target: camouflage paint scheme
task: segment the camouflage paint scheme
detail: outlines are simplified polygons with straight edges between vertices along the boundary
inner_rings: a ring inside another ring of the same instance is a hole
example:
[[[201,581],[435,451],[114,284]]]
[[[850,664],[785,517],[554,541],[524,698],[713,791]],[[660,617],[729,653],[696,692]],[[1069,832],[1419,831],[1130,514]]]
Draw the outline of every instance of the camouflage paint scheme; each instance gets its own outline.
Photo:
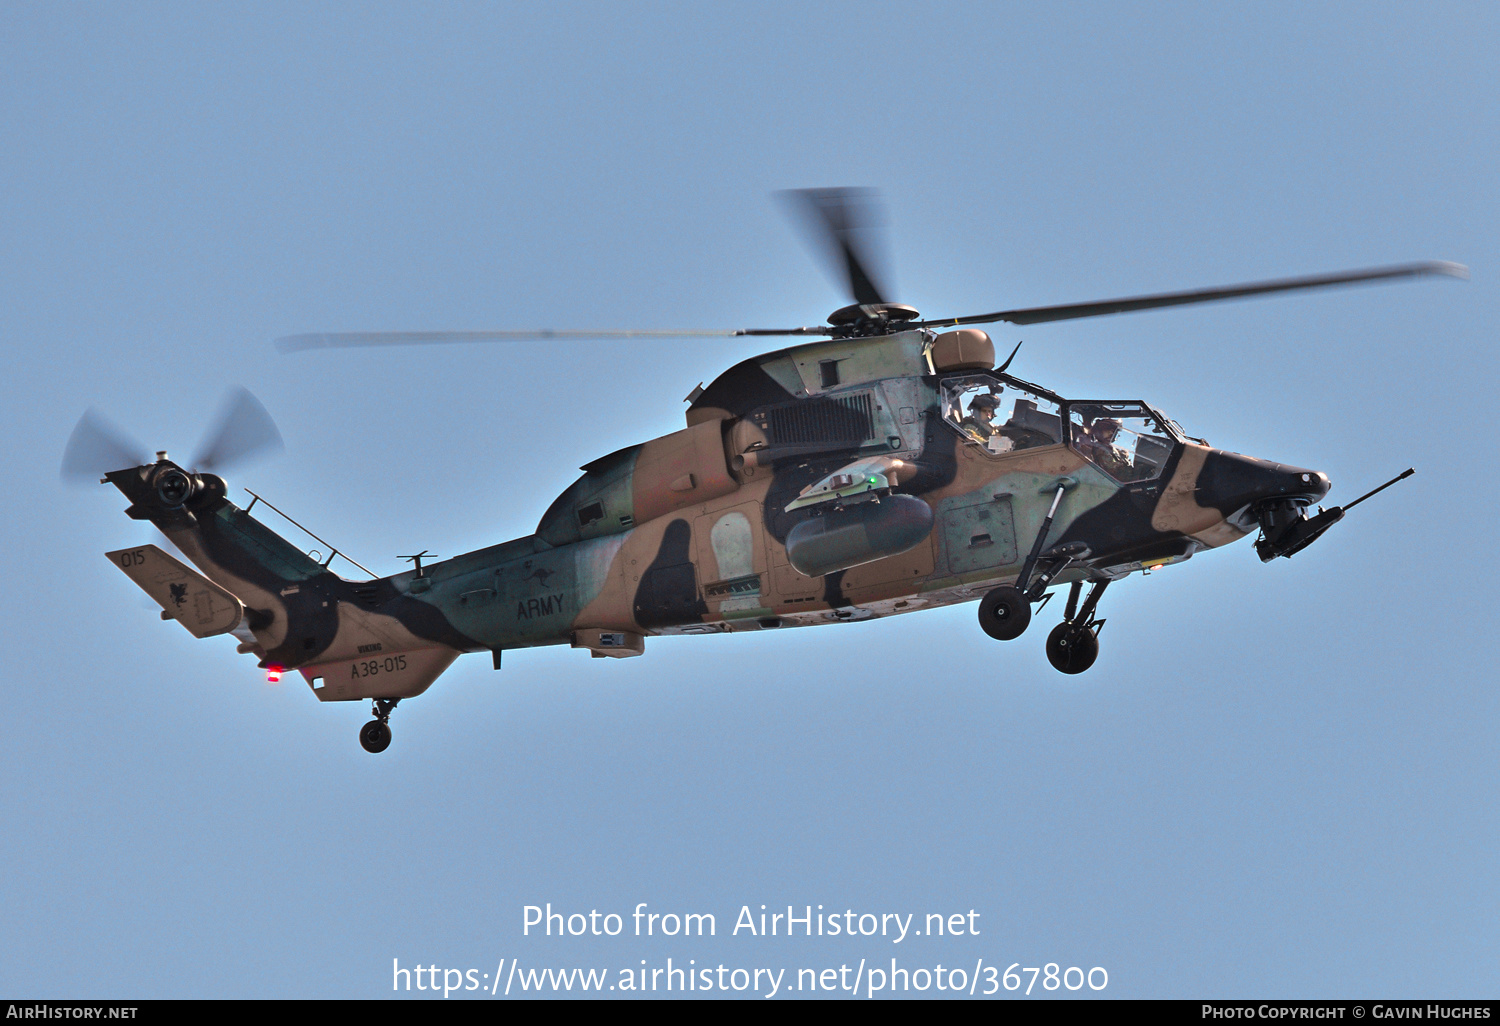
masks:
[[[229,501],[222,480],[201,474],[190,497],[174,509],[161,499],[156,482],[176,465],[164,461],[106,475],[133,502],[128,515],[153,522],[210,580],[243,602],[247,613],[235,633],[263,667],[299,669],[325,702],[419,695],[461,653],[505,650],[567,643],[603,657],[640,654],[646,636],[774,629],[857,620],[970,601],[1017,578],[1060,483],[1066,487],[1046,541],[1047,549],[1080,541],[1089,551],[1051,583],[1110,580],[1237,540],[1256,528],[1251,503],[1292,494],[1313,502],[1329,488],[1324,475],[1242,457],[1178,437],[1158,479],[1121,484],[1063,442],[997,455],[969,441],[941,416],[941,382],[953,373],[984,374],[993,363],[993,346],[976,362],[971,339],[961,358],[934,361],[934,332],[910,330],[878,337],[833,339],[781,350],[738,363],[695,396],[683,430],[596,459],[546,511],[534,534],[390,577],[364,582],[345,581]],[[896,457],[908,470],[891,493],[917,497],[931,509],[934,526],[915,547],[817,577],[802,575],[785,548],[788,533],[818,508],[785,509],[805,489],[843,467],[873,455]],[[1067,400],[1007,375],[993,380],[1055,400],[1067,422]]]

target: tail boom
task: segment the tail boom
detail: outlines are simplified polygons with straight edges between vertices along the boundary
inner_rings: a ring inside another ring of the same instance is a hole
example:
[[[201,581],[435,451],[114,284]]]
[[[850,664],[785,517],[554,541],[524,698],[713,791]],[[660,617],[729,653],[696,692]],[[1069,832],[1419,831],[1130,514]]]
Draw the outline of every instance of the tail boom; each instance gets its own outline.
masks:
[[[405,595],[389,578],[368,582],[345,581],[228,500],[223,480],[208,474],[190,474],[166,460],[105,475],[131,502],[126,515],[153,523],[202,573],[196,573],[154,545],[110,552],[109,556],[171,616],[200,638],[247,628],[254,641],[239,647],[258,656],[262,668],[298,669],[322,701],[405,698],[421,693],[463,652],[488,648],[462,635],[436,607]]]

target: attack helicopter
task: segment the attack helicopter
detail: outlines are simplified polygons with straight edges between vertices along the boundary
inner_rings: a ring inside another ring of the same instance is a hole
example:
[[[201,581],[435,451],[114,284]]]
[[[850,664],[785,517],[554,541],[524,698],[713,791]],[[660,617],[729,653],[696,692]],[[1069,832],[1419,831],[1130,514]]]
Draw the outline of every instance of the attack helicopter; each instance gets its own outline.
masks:
[[[537,331],[311,334],[277,340],[284,353],[343,347],[612,337],[785,336],[809,339],[739,362],[690,395],[683,429],[600,456],[545,510],[533,534],[444,560],[417,553],[408,572],[352,580],[303,550],[252,515],[260,497],[239,508],[215,469],[281,443],[268,413],[247,391],[234,396],[198,458],[181,467],[161,452],[151,461],[92,410],[78,424],[64,454],[64,478],[98,477],[127,496],[129,517],[151,522],[193,566],[153,544],[106,555],[196,637],[233,635],[273,681],[295,669],[321,701],[371,701],[373,718],[359,733],[365,750],[382,752],[392,740],[388,719],[399,701],[421,694],[463,653],[489,652],[497,670],[505,650],[565,644],[598,658],[639,656],[648,637],[777,630],[882,617],[977,600],[979,628],[1000,642],[1018,639],[1057,588],[1068,588],[1063,615],[1046,639],[1047,659],[1063,674],[1087,671],[1099,653],[1099,601],[1111,583],[1259,533],[1254,547],[1262,561],[1292,556],[1319,538],[1353,506],[1410,473],[1411,469],[1343,507],[1307,513],[1331,488],[1326,473],[1214,449],[1144,399],[1073,399],[1011,374],[981,323],[1032,324],[1293,291],[1432,275],[1467,277],[1460,264],[1428,262],[1093,302],[932,319],[889,299],[871,258],[874,196],[867,190],[823,189],[783,194],[854,300],[814,327],[725,331]]]

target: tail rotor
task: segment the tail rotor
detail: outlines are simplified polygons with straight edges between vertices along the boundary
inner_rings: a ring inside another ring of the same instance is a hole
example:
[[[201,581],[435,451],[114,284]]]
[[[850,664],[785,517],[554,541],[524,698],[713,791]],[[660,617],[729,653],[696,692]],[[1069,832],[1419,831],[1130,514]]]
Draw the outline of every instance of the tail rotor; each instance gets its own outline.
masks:
[[[263,404],[246,389],[238,386],[227,394],[215,421],[199,446],[197,454],[191,462],[195,472],[218,471],[281,451],[284,445],[279,431]],[[107,473],[152,462],[148,450],[123,430],[91,407],[78,421],[65,448],[59,476],[65,483],[79,485],[99,480]]]
[[[67,484],[80,485],[98,480],[106,472],[149,462],[149,458],[143,446],[93,408],[89,408],[82,416],[75,427],[66,446],[61,467],[61,479]]]
[[[213,429],[207,433],[192,463],[195,470],[204,472],[221,470],[230,465],[283,451],[284,444],[279,431],[263,404],[243,386],[237,386],[227,394]]]

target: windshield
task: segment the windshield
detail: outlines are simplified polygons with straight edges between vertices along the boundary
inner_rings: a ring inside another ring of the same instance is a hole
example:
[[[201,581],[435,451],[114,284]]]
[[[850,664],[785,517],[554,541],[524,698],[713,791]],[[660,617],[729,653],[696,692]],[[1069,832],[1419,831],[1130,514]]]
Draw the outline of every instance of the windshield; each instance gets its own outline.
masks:
[[[1069,403],[1069,445],[1119,482],[1151,480],[1160,476],[1176,442],[1175,433],[1165,420],[1143,404],[1134,402]]]

